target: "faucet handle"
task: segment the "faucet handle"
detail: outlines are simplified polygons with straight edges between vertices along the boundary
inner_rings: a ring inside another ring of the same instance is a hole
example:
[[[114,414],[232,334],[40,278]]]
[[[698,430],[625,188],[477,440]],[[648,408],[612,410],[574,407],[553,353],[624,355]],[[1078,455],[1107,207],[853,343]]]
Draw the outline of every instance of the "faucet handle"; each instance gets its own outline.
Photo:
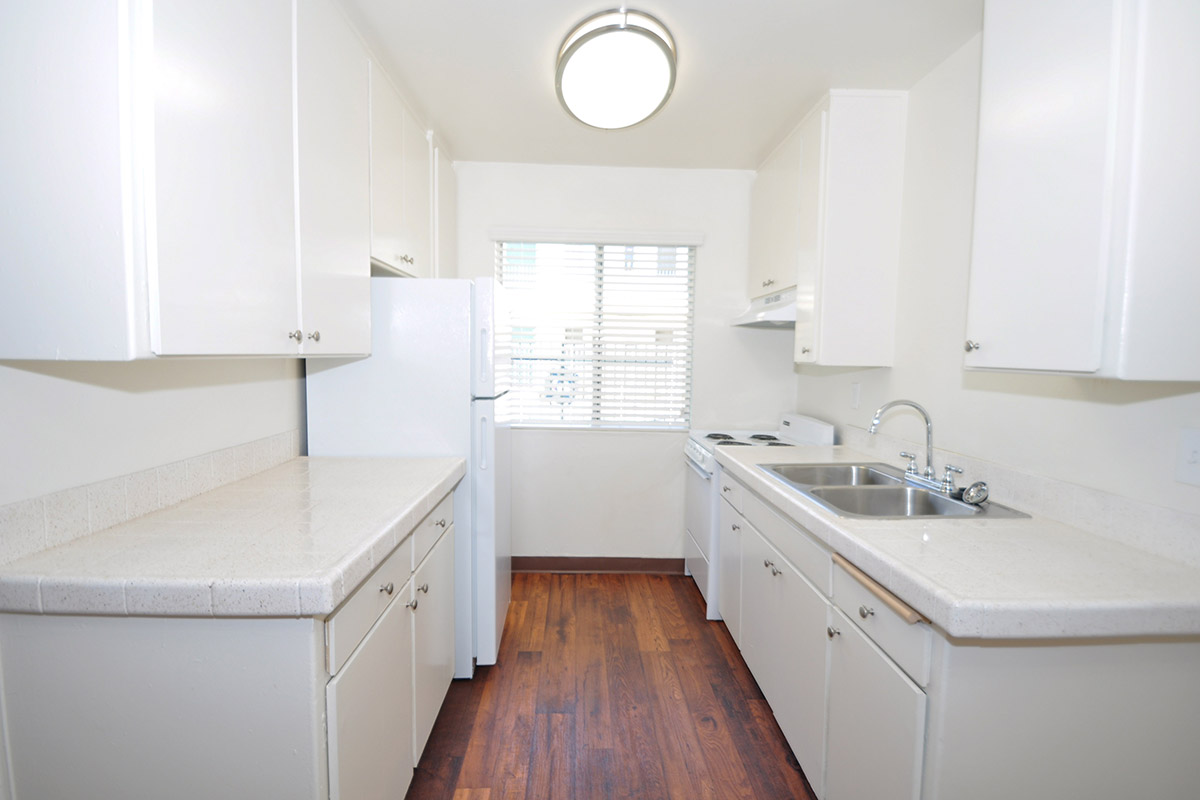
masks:
[[[908,464],[905,470],[906,474],[913,475],[918,474],[918,469],[916,460],[917,456],[914,454],[907,451],[901,451],[899,454],[900,456],[908,459]]]
[[[954,473],[963,474],[964,470],[958,466],[946,464],[941,486],[941,492],[948,494],[954,492],[956,488],[954,482]]]

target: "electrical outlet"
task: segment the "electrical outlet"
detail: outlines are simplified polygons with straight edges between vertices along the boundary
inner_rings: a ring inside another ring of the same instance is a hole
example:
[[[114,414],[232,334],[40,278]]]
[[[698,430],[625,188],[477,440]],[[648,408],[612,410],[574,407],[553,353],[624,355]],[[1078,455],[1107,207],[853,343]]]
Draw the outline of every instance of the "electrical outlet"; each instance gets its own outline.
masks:
[[[1181,431],[1178,448],[1176,470],[1176,479],[1180,482],[1200,486],[1200,429],[1192,428],[1186,428]]]
[[[859,408],[861,400],[861,384],[857,382],[851,383],[851,392],[850,407],[853,411]]]

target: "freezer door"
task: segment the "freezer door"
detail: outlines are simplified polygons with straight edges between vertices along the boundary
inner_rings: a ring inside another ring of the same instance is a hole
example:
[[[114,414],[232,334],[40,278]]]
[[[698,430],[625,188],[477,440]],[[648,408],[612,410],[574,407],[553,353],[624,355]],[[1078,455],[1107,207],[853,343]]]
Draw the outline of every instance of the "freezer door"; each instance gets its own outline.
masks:
[[[369,456],[402,457],[465,456],[470,452],[471,328],[471,282],[467,280],[372,278],[372,355],[362,360],[312,359],[306,361],[308,452],[314,456]]]
[[[479,398],[492,398],[503,395],[509,388],[511,368],[511,326],[504,288],[494,278],[479,278],[474,281],[473,294],[472,357],[472,396]]]
[[[473,404],[473,450],[470,470],[472,474],[474,550],[476,557],[475,587],[476,656],[478,665],[495,664],[511,594],[511,430],[506,424],[496,424],[497,401],[477,400]]]

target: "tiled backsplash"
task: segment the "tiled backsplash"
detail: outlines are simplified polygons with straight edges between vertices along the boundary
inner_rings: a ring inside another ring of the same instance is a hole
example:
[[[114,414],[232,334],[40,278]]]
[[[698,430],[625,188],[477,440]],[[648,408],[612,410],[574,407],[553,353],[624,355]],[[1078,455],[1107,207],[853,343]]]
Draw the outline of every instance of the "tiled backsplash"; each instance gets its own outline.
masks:
[[[1200,567],[1200,515],[1155,506],[1129,498],[1049,478],[1026,474],[992,462],[935,448],[935,467],[939,472],[947,461],[963,468],[965,473],[957,478],[960,486],[981,480],[988,482],[991,499],[1033,515],[1046,517],[1172,560]],[[924,443],[917,443],[881,434],[871,435],[864,429],[852,426],[838,426],[839,443],[888,463],[903,467],[903,460],[898,455],[900,449],[918,453],[921,464],[924,456]]]
[[[299,455],[300,431],[293,430],[247,443],[142,471],[0,507],[0,565],[73,540],[172,505],[222,485],[233,482],[278,465]]]

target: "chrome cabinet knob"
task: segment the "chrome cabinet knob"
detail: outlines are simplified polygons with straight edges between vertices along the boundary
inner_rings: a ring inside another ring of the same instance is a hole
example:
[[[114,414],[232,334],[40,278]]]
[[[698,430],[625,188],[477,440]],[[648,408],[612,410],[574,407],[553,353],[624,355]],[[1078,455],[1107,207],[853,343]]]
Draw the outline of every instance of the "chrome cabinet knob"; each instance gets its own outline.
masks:
[[[772,562],[768,559],[764,559],[763,564],[764,568],[768,568],[772,566]]]
[[[303,338],[302,330],[297,329],[297,330],[288,333],[288,338],[296,341],[301,342]]]
[[[811,348],[807,347],[802,347],[801,349],[801,353],[806,355],[810,353],[811,352]]]
[[[447,524],[446,518],[443,518],[435,521],[434,525],[435,525],[444,529]]]
[[[980,349],[981,347],[980,343],[967,339],[964,345],[965,352],[969,353]]]
[[[726,493],[731,491],[731,487],[727,486],[723,486],[722,489],[722,493]]]
[[[768,287],[774,284],[775,283],[774,279],[768,279],[763,281],[762,282],[762,287]]]
[[[414,599],[406,604],[406,608],[408,608],[415,612],[418,606],[418,600],[414,598]]]
[[[837,629],[829,625],[826,632],[829,640],[833,640],[835,637],[840,635],[840,630]]]
[[[858,610],[859,616],[864,620],[871,616],[875,614],[875,610],[864,605],[861,605]]]
[[[426,583],[419,587],[418,586],[418,591],[420,591],[427,594],[429,590],[429,585],[430,584]]]
[[[307,338],[315,342],[319,342],[321,337],[319,331],[315,330],[309,334],[308,334]]]
[[[735,523],[731,523],[731,530],[734,531],[739,531],[741,530],[740,525],[739,525]]]
[[[384,593],[388,595],[392,595],[394,591],[394,584],[391,582],[387,582],[389,583],[380,586],[380,592]]]

